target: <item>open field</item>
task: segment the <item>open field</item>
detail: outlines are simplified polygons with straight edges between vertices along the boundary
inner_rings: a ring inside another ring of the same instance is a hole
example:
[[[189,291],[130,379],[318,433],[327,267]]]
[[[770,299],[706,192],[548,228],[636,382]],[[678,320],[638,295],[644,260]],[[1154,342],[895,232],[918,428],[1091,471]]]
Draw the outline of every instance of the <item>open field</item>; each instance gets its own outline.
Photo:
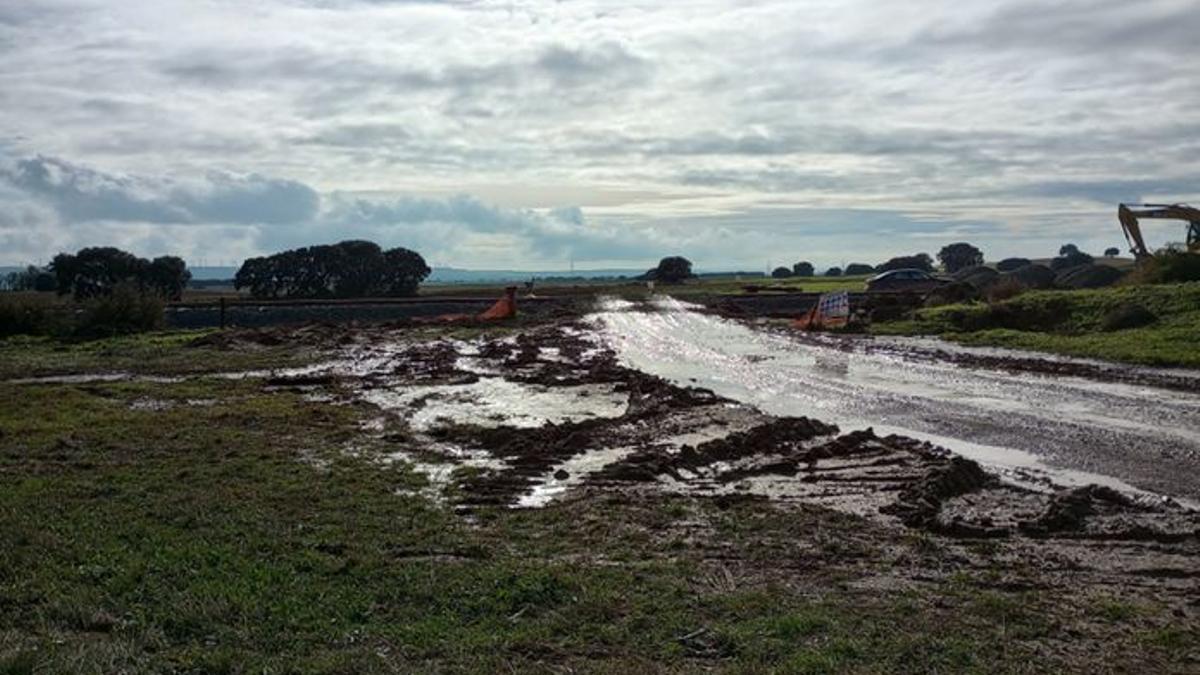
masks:
[[[595,315],[499,327],[331,327],[166,333],[80,344],[9,340],[0,347],[0,527],[10,545],[0,548],[0,672],[202,671],[207,672],[651,671],[924,672],[1193,671],[1200,662],[1197,515],[1176,503],[1129,492],[1083,487],[1055,465],[1010,472],[906,437],[861,432],[850,410],[914,429],[931,394],[913,389],[894,399],[864,389],[887,363],[911,382],[953,382],[972,376],[995,392],[998,374],[864,356],[843,372],[837,354],[672,305],[609,303]],[[773,358],[781,381],[808,381],[807,389],[782,390],[769,380],[743,393],[724,373],[767,373]],[[1115,451],[1136,432],[1114,419],[1113,430],[1078,442]],[[972,439],[990,434],[962,408],[939,413]],[[1096,384],[1048,393],[1079,414]],[[1156,445],[1175,446],[1176,475],[1194,469],[1195,448],[1176,438]],[[53,374],[90,376],[15,383],[11,378]],[[1030,387],[1026,375],[1003,380],[1003,387]],[[806,392],[845,407],[806,404]],[[1180,416],[1195,396],[1174,393]],[[909,422],[881,405],[916,411]],[[1115,454],[1102,470],[1122,472]],[[1098,411],[1124,407],[1098,398]],[[1143,487],[1157,479],[1128,475]]]

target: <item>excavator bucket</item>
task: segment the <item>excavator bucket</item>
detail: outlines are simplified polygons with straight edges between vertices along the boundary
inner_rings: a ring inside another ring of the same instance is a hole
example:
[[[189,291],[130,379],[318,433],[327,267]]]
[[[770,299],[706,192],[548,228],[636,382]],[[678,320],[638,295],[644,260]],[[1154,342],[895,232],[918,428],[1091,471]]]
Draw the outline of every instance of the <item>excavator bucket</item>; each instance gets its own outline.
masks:
[[[479,315],[479,318],[483,320],[496,320],[510,318],[515,316],[517,312],[515,295],[517,288],[513,286],[505,288],[505,296],[496,302],[491,308]]]

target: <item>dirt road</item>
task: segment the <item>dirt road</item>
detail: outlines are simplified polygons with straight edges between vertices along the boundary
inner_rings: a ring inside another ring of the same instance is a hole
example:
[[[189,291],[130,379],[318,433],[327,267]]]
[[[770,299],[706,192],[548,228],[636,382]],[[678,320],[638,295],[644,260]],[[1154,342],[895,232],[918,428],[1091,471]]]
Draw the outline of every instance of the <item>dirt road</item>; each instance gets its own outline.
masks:
[[[1099,483],[1128,492],[1146,491],[1175,498],[1191,506],[1200,501],[1200,394],[1080,377],[1008,372],[922,358],[913,350],[859,348],[808,342],[695,311],[696,307],[665,297],[646,306],[608,299],[592,317],[621,363],[682,385],[702,387],[775,415],[807,416],[839,425],[844,431],[865,428],[933,441],[1021,483],[1066,486]]]

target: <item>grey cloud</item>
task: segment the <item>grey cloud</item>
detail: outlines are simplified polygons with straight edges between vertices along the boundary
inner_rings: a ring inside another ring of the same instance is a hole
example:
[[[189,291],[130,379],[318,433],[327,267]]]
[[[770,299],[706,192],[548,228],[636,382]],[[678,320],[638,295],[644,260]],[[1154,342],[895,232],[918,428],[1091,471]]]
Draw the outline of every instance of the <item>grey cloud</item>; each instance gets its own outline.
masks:
[[[12,168],[0,170],[0,178],[15,188],[49,203],[67,221],[113,221],[163,223],[247,223],[283,224],[311,219],[317,212],[320,200],[318,194],[307,186],[293,181],[273,179],[254,174],[243,176],[211,172],[200,182],[177,184],[100,172],[54,158],[39,156],[35,158],[18,160]]]
[[[467,90],[492,87],[509,87],[541,78],[556,87],[573,88],[605,83],[637,82],[649,72],[649,63],[616,43],[604,43],[594,47],[580,48],[553,45],[524,57],[481,64],[453,63],[437,69],[421,68],[347,54],[332,56],[301,47],[268,52],[245,48],[215,53],[188,52],[172,58],[159,66],[161,72],[173,78],[222,87],[259,86],[264,82],[275,84],[289,80],[322,84],[374,86],[397,92],[432,90]]]
[[[1120,202],[1139,202],[1154,194],[1175,194],[1178,200],[1186,200],[1200,197],[1200,175],[1186,178],[1161,179],[1063,180],[1051,180],[1019,186],[1005,191],[1009,194],[1045,198],[1079,198],[1110,205]]]
[[[1122,0],[1078,1],[1062,3],[1027,2],[999,7],[989,15],[968,28],[956,28],[939,25],[931,26],[914,37],[910,45],[931,48],[967,46],[972,48],[1018,50],[1039,50],[1111,53],[1116,50],[1127,55],[1140,49],[1162,50],[1166,44],[1182,53],[1200,53],[1195,35],[1200,34],[1200,14],[1191,0],[1130,3]]]

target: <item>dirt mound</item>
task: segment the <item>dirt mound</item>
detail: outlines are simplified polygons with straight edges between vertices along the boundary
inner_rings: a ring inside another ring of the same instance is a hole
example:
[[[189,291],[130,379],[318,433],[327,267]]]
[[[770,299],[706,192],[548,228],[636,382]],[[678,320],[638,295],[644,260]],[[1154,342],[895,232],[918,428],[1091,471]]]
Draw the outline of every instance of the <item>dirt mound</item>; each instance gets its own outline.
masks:
[[[1047,289],[1053,287],[1056,276],[1055,272],[1048,267],[1038,264],[1030,264],[1003,274],[1004,278],[1014,280],[1026,288],[1036,290]]]
[[[924,477],[901,492],[894,504],[884,508],[882,512],[897,516],[908,526],[929,529],[941,529],[937,518],[944,502],[953,497],[974,492],[996,481],[995,477],[988,474],[975,462],[958,456],[952,456],[927,471]]]
[[[1126,508],[1135,507],[1131,500],[1111,488],[1095,485],[1088,485],[1055,495],[1041,515],[1034,519],[1020,522],[1018,526],[1023,532],[1032,536],[1043,536],[1057,532],[1075,532],[1083,530],[1087,517],[1097,513],[1097,503],[1104,502]]]
[[[966,281],[956,281],[933,290],[925,297],[923,304],[927,307],[934,307],[951,304],[955,304],[972,301],[979,298],[979,288]]]
[[[1054,282],[1057,287],[1069,289],[1077,289],[1098,288],[1111,286],[1124,277],[1125,273],[1118,269],[1107,265],[1087,264],[1066,269],[1058,273]]]
[[[980,265],[965,268],[955,273],[952,277],[957,281],[969,284],[977,289],[981,289],[985,288],[987,284],[999,274],[994,268]]]

